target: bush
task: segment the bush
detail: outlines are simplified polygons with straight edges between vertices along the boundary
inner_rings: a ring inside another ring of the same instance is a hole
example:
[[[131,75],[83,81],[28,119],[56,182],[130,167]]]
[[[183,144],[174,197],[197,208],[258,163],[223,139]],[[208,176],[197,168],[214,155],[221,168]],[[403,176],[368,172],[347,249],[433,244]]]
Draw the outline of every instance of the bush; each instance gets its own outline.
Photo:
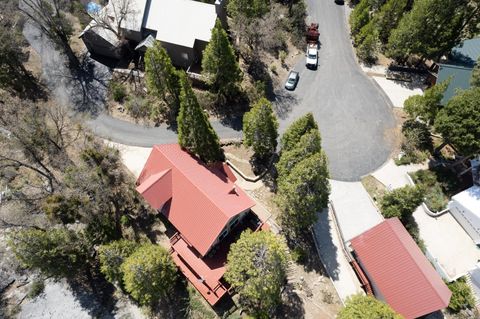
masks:
[[[413,120],[407,120],[402,127],[402,133],[405,135],[402,143],[402,151],[404,152],[404,156],[395,162],[399,165],[414,163],[421,163],[427,159],[433,150],[433,143],[429,128],[426,124]]]
[[[123,239],[122,240],[114,241],[110,243],[99,247],[99,252],[100,270],[105,276],[108,281],[112,283],[121,283],[122,281],[123,274],[121,270],[121,266],[125,260],[127,258],[133,253],[138,246],[135,242]]]
[[[465,277],[461,277],[455,281],[447,284],[449,289],[452,291],[452,294],[448,308],[451,312],[456,313],[462,310],[467,309],[473,309],[475,306],[475,301],[471,290],[469,286],[466,282]]]
[[[286,51],[282,50],[280,50],[279,55],[280,60],[283,66],[285,63],[285,59],[286,59],[288,55]]]
[[[125,109],[127,110],[127,113],[135,119],[145,118],[149,116],[151,112],[150,105],[148,99],[142,96],[135,95],[128,98],[125,105]]]
[[[32,283],[29,291],[28,296],[31,300],[32,299],[38,296],[43,293],[45,286],[44,281],[40,279],[35,279]]]
[[[177,277],[177,268],[167,250],[160,246],[152,244],[144,244],[137,249],[134,253],[127,258],[121,267],[125,289],[131,296],[141,304],[151,306],[155,304],[159,299],[167,297],[173,288]]]
[[[426,190],[425,197],[425,202],[429,209],[433,211],[440,211],[446,208],[446,206],[448,203],[449,199],[444,193],[442,189],[441,184],[437,181],[437,177],[436,173],[429,170],[420,170],[411,174],[413,180],[416,184],[420,184]]]
[[[127,95],[126,89],[124,85],[116,81],[111,81],[110,84],[110,92],[113,99],[115,101],[120,103],[124,101],[124,100]]]
[[[385,218],[397,217],[401,219],[404,224],[407,223],[409,218],[417,207],[422,203],[424,195],[424,189],[418,186],[406,186],[401,188],[396,189],[384,195],[380,202],[381,208],[382,213]]]
[[[342,308],[338,315],[337,319],[399,319],[404,318],[398,314],[387,304],[383,302],[378,300],[374,296],[355,295],[348,298],[344,308]]]

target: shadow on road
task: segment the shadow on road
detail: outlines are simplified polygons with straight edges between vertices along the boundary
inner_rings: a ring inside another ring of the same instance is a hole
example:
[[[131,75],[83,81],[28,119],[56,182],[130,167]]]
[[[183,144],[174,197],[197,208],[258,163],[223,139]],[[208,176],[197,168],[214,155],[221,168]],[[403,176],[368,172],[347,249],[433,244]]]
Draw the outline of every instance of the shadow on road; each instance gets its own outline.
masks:
[[[293,94],[287,91],[283,90],[279,90],[275,92],[273,99],[273,106],[274,110],[279,118],[283,120],[288,117],[288,115],[292,110],[293,106],[299,103],[299,99]]]

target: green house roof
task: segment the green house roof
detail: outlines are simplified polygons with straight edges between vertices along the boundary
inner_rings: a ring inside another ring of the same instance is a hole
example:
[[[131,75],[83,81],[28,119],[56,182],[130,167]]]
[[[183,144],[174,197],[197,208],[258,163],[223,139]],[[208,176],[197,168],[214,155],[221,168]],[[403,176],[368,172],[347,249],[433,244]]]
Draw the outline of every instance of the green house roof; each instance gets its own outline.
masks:
[[[473,68],[475,65],[480,55],[480,37],[471,39],[465,41],[460,45],[452,49],[447,63],[441,64],[438,73],[437,83],[440,83],[451,78],[451,81],[444,94],[444,96],[441,102],[444,105],[455,95],[457,90],[464,90],[470,88],[470,82]]]

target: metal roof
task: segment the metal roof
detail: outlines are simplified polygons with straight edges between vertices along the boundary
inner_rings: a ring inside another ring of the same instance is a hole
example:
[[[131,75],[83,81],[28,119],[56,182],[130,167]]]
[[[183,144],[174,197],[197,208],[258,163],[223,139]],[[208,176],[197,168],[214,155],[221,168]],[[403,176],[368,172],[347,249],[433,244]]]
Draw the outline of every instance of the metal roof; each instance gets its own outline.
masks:
[[[156,31],[156,39],[160,41],[174,44],[186,47],[193,48],[196,39],[209,42],[211,37],[211,31],[215,24],[217,17],[215,6],[210,4],[191,0],[151,0],[147,8],[144,27],[151,30]]]
[[[468,210],[472,213],[480,217],[480,186],[475,185],[453,196],[452,199],[458,203],[464,208]]]
[[[470,82],[473,68],[456,65],[450,64],[440,64],[440,66],[438,74],[437,83],[440,83],[449,79],[451,79],[442,99],[441,102],[444,105],[448,103],[453,96],[455,96],[458,90],[465,90],[470,88]]]
[[[167,144],[163,145],[155,145],[137,181],[137,189],[149,204],[156,209],[166,203],[165,216],[195,249],[204,257],[229,220],[233,217],[255,205],[253,201],[237,186],[228,177],[224,170],[218,168],[208,167],[195,157],[180,148],[179,144]],[[171,183],[166,182],[171,174]]]
[[[449,59],[452,63],[465,65],[466,66],[473,67],[476,63],[480,55],[480,37],[477,38],[465,40],[462,44],[452,49]]]
[[[351,240],[351,245],[360,263],[373,285],[377,298],[385,301],[398,313],[407,319],[419,317],[447,307],[452,293],[445,284],[410,236],[398,218],[390,218]]]

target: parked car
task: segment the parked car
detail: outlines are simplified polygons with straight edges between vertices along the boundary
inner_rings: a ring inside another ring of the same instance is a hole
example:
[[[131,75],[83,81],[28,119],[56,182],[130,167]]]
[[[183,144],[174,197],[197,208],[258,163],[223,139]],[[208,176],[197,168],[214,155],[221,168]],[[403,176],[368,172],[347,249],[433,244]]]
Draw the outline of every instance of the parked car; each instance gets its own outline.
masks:
[[[287,80],[285,84],[285,88],[288,90],[294,90],[296,87],[298,83],[299,77],[299,73],[296,71],[290,71]]]

